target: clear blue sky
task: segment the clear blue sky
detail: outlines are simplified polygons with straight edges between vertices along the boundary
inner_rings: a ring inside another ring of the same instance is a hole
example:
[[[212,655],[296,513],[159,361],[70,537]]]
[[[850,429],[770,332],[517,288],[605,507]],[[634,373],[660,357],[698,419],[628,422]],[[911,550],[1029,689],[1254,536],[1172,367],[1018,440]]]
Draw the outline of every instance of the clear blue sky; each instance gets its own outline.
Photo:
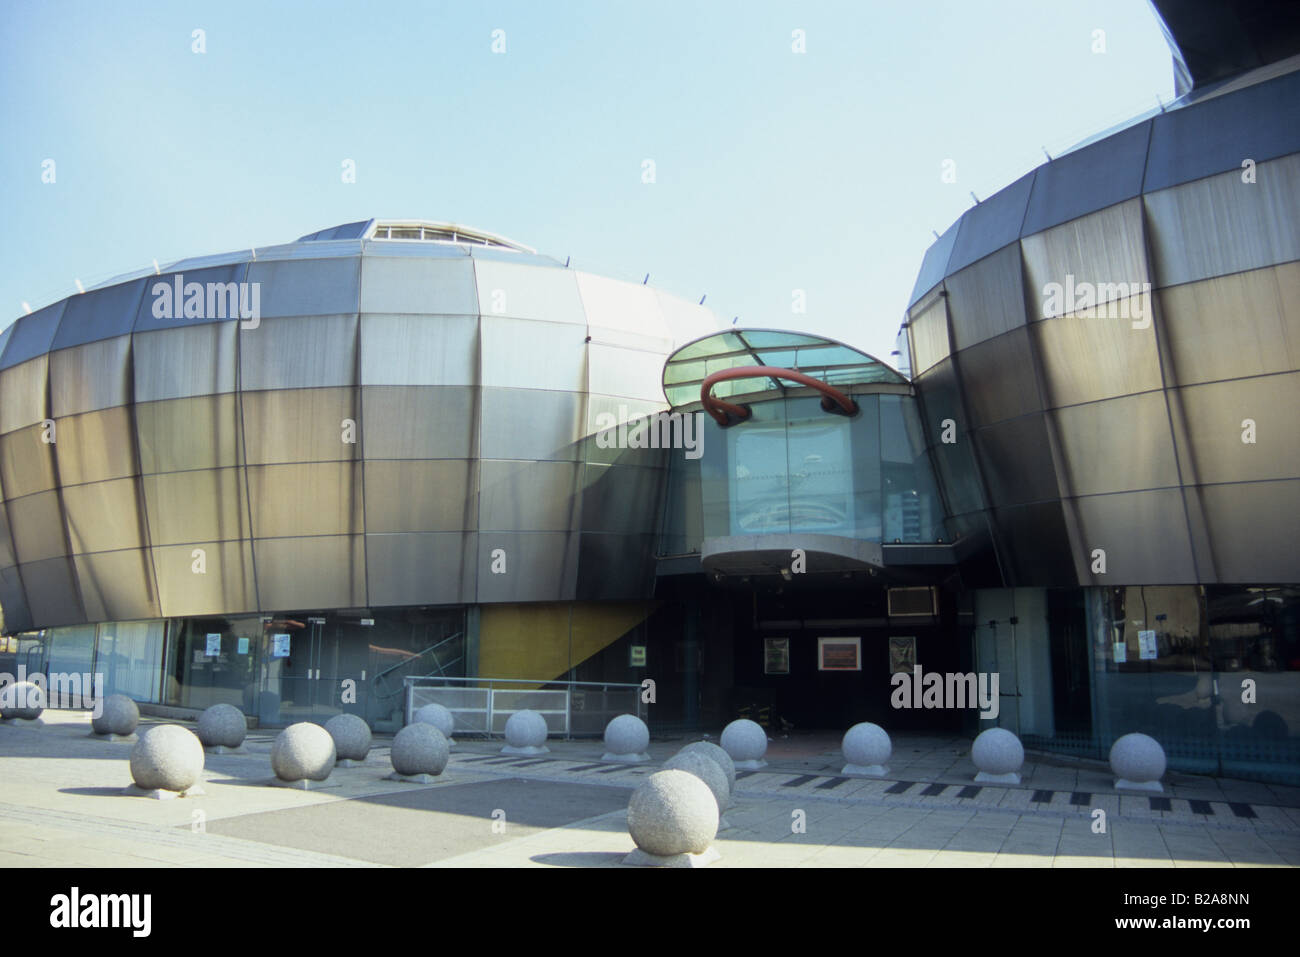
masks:
[[[450,220],[494,231],[596,272],[650,282],[749,324],[820,332],[887,358],[925,249],[962,211],[1042,161],[1041,145],[1056,151],[1172,96],[1171,58],[1146,0],[885,2],[530,0],[526,2],[43,2],[7,0],[0,7],[0,170],[7,227],[0,236],[0,325],[74,291],[74,277],[87,284],[158,261],[287,241],[327,226],[372,216]],[[793,289],[806,290],[807,313],[791,314]],[[356,161],[357,183],[341,183],[342,160]],[[43,160],[56,160],[56,183],[41,183]],[[206,31],[206,54],[190,51],[196,28]],[[642,184],[644,159],[655,161],[657,183]],[[943,160],[955,160],[956,183],[941,182]],[[806,31],[806,54],[791,52],[795,29]],[[506,53],[490,50],[495,29],[505,30]],[[1105,53],[1091,52],[1098,29],[1105,31]]]

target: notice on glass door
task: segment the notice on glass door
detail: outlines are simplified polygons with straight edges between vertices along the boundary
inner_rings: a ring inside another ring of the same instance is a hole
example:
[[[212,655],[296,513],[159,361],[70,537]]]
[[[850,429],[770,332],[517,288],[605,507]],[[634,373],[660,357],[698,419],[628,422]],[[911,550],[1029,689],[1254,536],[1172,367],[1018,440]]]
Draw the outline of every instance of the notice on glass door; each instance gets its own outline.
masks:
[[[287,658],[290,654],[290,635],[286,633],[272,635],[272,643],[271,656],[274,658]]]
[[[1138,634],[1140,659],[1156,659],[1158,656],[1157,651],[1156,630],[1140,630]]]
[[[206,655],[209,657],[215,657],[221,654],[221,633],[206,633]]]

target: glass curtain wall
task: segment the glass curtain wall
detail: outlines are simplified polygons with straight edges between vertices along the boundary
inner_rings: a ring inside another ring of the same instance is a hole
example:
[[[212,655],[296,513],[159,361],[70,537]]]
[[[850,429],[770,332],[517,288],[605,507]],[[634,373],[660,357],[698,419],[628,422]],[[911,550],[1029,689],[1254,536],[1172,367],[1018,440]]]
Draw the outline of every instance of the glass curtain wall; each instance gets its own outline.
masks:
[[[1098,757],[1106,757],[1115,738],[1134,731],[1150,734],[1163,744],[1172,769],[1300,785],[1300,589],[1295,586],[1131,586],[1089,590],[1088,626],[1092,641]]]
[[[924,449],[924,440],[915,404],[910,397],[893,395],[855,395],[861,411],[851,418],[825,413],[816,395],[751,403],[752,418],[723,431],[707,421],[702,458],[695,460],[675,456],[671,459],[664,529],[660,544],[661,555],[698,553],[703,538],[756,534],[789,533],[827,534],[870,541],[934,542],[943,536],[943,511]]]

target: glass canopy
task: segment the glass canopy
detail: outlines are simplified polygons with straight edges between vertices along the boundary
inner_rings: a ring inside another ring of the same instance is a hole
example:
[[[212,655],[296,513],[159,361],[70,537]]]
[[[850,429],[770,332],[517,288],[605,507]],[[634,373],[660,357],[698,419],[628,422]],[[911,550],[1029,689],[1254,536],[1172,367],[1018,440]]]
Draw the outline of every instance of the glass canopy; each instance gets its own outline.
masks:
[[[741,329],[712,334],[684,345],[669,357],[664,367],[663,386],[667,402],[675,408],[699,401],[701,385],[707,376],[722,370],[746,366],[767,366],[798,371],[837,387],[882,383],[906,385],[908,380],[878,359],[836,341],[806,334],[764,329]],[[720,398],[766,392],[781,396],[803,387],[784,382],[774,377],[721,381],[714,385],[712,394]]]

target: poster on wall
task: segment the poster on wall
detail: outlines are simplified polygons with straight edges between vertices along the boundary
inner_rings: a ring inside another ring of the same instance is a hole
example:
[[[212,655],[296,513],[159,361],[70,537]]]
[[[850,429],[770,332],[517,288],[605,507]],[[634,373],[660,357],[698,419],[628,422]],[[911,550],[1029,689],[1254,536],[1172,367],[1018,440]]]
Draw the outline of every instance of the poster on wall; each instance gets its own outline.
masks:
[[[789,655],[789,638],[765,638],[764,643],[764,674],[790,674]]]
[[[819,671],[860,671],[860,637],[819,637],[818,644]]]
[[[220,655],[221,651],[221,633],[206,633],[206,655],[209,657],[215,657]]]
[[[1140,659],[1156,659],[1158,656],[1157,651],[1156,630],[1140,630],[1138,634],[1139,642],[1139,653]]]
[[[237,654],[242,655],[248,654],[250,641],[248,637],[239,637],[237,641]]]
[[[1127,659],[1127,643],[1122,641],[1120,642],[1115,642],[1113,646],[1113,659],[1115,663],[1126,663]]]
[[[916,638],[912,636],[889,638],[889,665],[891,674],[903,673],[912,674],[916,662]]]
[[[286,633],[281,633],[272,635],[272,643],[271,656],[274,658],[287,658],[290,654],[290,635]]]

